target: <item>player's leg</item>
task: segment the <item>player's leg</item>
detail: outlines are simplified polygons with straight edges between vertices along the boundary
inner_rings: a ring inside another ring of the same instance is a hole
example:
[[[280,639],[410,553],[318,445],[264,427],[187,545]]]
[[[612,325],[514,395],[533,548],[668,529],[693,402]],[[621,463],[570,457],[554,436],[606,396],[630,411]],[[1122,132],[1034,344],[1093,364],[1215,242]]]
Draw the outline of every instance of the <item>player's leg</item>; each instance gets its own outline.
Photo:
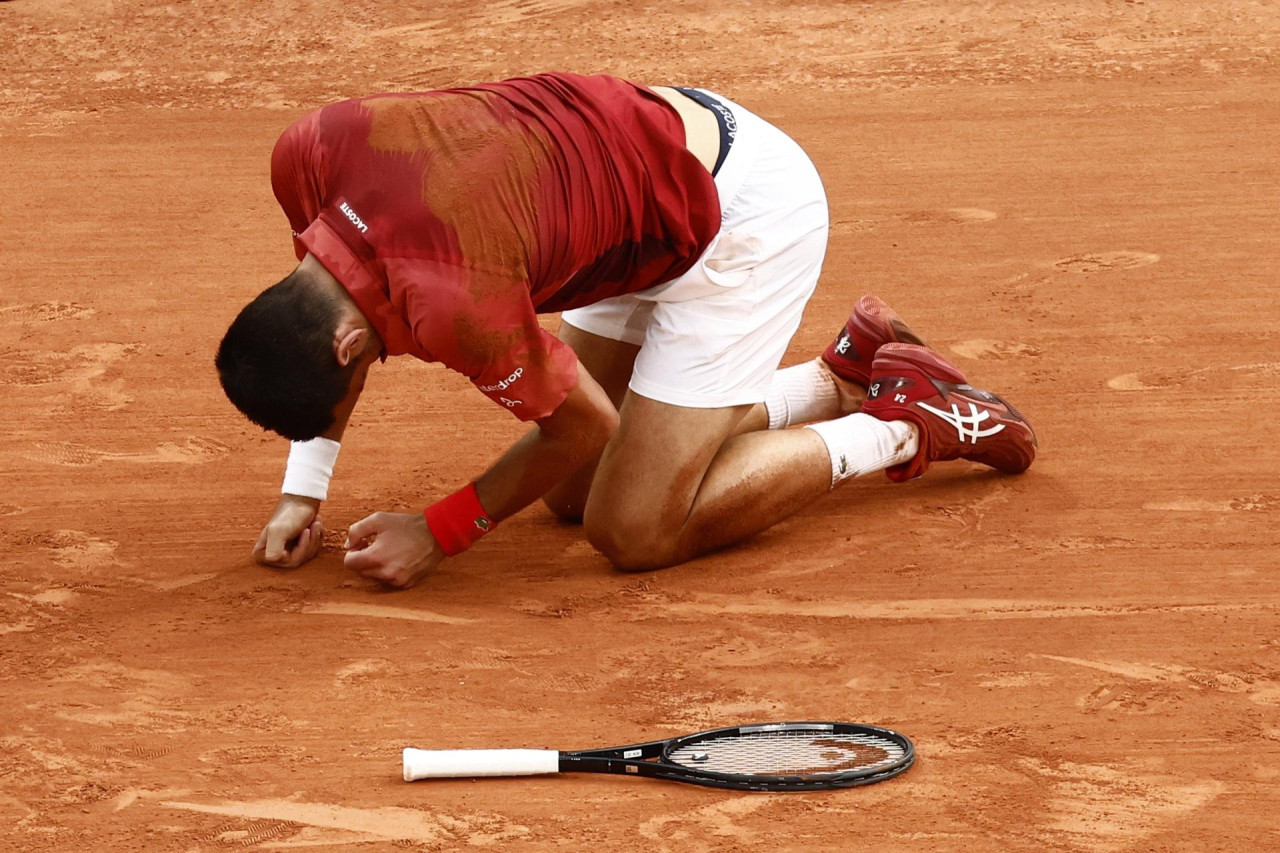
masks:
[[[891,479],[901,482],[921,475],[932,462],[966,458],[1008,473],[1019,473],[1031,466],[1037,451],[1036,435],[1018,410],[996,394],[970,386],[960,369],[925,346],[888,342],[879,348],[871,369],[865,411],[800,429],[736,432],[740,421],[751,409],[746,405],[708,409],[675,406],[629,391],[621,409],[621,425],[601,457],[586,508],[585,525],[589,540],[622,569],[651,569],[676,564],[757,533],[792,514],[846,479],[886,469]]]
[[[780,371],[769,374],[791,334],[794,310],[776,311],[775,293],[747,282],[742,289],[698,302],[659,305],[620,410],[620,426],[600,458],[586,503],[585,524],[588,539],[621,569],[650,569],[675,564],[758,533],[794,513],[847,479],[885,469],[897,481],[918,476],[934,461],[965,458],[1012,473],[1024,470],[1035,457],[1035,438],[1024,418],[1002,398],[969,386],[960,370],[927,347],[897,341],[915,338],[879,300],[861,300],[844,331],[818,365],[824,373],[840,373],[842,387],[869,385],[863,411],[793,429],[744,429],[744,422],[760,415],[751,395],[766,396],[765,419],[775,422]],[[730,321],[709,325],[700,321],[704,311],[728,319],[734,312],[717,304],[762,291],[764,296],[747,313],[755,327],[743,332]],[[769,281],[787,278],[788,269],[807,275],[804,247],[794,255],[760,265]],[[719,353],[719,358],[697,360],[698,351]],[[790,402],[812,400],[802,388]]]
[[[823,420],[858,411],[865,397],[866,371],[876,347],[883,342],[918,339],[897,333],[897,327],[906,328],[892,311],[875,297],[863,297],[845,328],[822,357],[774,372],[765,401],[753,404],[729,431],[733,435]],[[558,337],[573,348],[580,361],[620,409],[647,327],[657,303],[630,294],[564,313]],[[581,521],[597,460],[571,475],[543,498],[544,505],[564,521]],[[821,265],[820,251],[815,264]]]
[[[707,409],[676,406],[629,392],[622,407],[622,424],[602,456],[586,507],[585,523],[588,539],[619,568],[635,570],[670,566],[758,533],[803,508],[833,487],[833,463],[825,438],[813,429],[736,431],[751,405]],[[915,427],[899,421],[887,423],[859,414],[846,417],[858,431],[847,453],[847,474],[866,473],[907,461],[915,455]]]
[[[676,405],[637,392],[636,388],[652,388],[651,378],[664,362],[656,350],[640,353],[636,371],[620,410],[620,426],[599,460],[586,504],[585,523],[588,539],[621,569],[651,569],[679,563],[758,533],[794,513],[847,479],[883,470],[899,482],[921,475],[933,461],[969,459],[1009,473],[1023,472],[1036,457],[1036,438],[1025,418],[1003,398],[969,385],[960,370],[929,348],[889,339],[911,336],[907,330],[869,322],[869,303],[862,300],[840,339],[852,344],[841,352],[823,354],[824,369],[838,370],[853,386],[870,385],[862,412],[810,424],[805,429],[743,429],[743,422],[759,412],[751,403],[705,408]],[[679,326],[678,318],[666,317],[665,326]]]
[[[752,404],[729,430],[729,436],[825,420],[858,411],[865,399],[866,381],[865,368],[870,366],[870,357],[880,343],[903,339],[888,323],[889,316],[898,319],[877,299],[867,296],[859,303],[846,328],[822,357],[774,372],[765,402]],[[645,323],[654,305],[625,297],[566,314],[558,336],[574,349],[581,363],[621,409],[640,344],[627,342],[627,321],[643,311]],[[542,502],[564,521],[581,521],[598,459],[580,469],[546,495]],[[599,330],[602,334],[585,331],[574,322]]]
[[[603,452],[587,499],[584,521],[588,538],[616,565],[625,569],[655,568],[678,563],[764,530],[830,490],[839,479],[909,461],[915,455],[917,427],[900,420],[886,422],[858,413],[807,429],[748,429],[751,420],[769,422],[769,406],[761,419],[759,404],[779,378],[776,367],[796,328],[821,266],[826,242],[825,209],[812,212],[809,228],[801,234],[787,233],[781,251],[771,252],[766,244],[739,281],[695,298],[656,302],[621,409],[620,427]],[[676,291],[679,296],[704,284],[694,270]],[[734,246],[720,247],[733,258]],[[829,414],[840,414],[838,400]]]

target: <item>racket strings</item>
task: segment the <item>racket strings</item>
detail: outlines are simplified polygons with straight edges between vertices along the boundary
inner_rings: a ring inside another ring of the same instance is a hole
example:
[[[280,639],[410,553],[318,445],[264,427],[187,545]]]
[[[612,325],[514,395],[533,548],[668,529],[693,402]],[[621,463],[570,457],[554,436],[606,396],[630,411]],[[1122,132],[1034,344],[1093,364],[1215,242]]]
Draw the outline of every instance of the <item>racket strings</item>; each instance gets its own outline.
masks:
[[[904,747],[895,741],[874,734],[803,731],[776,731],[772,732],[740,733],[684,744],[670,753],[668,760],[691,769],[728,774],[774,776],[807,776],[869,770],[899,762],[906,754]]]

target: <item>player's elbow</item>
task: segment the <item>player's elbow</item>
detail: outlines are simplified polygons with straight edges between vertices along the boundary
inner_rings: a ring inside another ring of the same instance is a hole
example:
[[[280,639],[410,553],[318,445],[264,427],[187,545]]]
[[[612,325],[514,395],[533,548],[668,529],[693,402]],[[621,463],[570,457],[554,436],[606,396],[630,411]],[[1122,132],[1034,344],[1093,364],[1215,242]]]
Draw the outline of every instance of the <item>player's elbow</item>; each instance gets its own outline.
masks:
[[[573,463],[585,463],[598,457],[620,426],[620,415],[606,398],[601,405],[598,401],[578,399],[571,397],[549,417],[538,421],[539,427],[546,438],[572,448],[574,458],[566,461]]]

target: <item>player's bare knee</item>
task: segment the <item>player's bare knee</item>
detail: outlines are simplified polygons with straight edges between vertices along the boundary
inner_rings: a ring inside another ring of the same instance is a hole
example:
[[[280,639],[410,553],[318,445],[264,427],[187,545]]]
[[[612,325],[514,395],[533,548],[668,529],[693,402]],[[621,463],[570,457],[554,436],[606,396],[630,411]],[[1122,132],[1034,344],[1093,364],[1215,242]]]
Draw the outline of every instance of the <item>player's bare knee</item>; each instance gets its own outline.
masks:
[[[672,550],[662,547],[650,547],[643,544],[627,543],[620,545],[612,542],[602,547],[599,543],[596,546],[615,568],[624,572],[647,572],[669,567],[678,561],[674,558]]]
[[[597,514],[588,513],[584,519],[584,531],[590,543],[621,571],[636,572],[665,568],[677,562],[675,541],[656,531],[655,523],[639,520],[630,521],[614,518],[604,518]]]

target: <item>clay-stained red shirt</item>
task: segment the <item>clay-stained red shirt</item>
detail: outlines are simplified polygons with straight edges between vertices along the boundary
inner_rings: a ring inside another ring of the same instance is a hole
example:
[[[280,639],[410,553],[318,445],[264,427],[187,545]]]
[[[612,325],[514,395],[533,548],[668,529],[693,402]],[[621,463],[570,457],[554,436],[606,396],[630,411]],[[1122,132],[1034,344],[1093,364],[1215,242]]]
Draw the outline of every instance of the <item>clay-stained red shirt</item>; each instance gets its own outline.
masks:
[[[557,408],[578,380],[575,353],[539,326],[535,314],[582,306],[613,296],[638,291],[677,277],[691,266],[719,229],[720,209],[712,177],[686,147],[682,123],[674,108],[650,90],[612,77],[549,74],[460,89],[369,97],[332,104],[297,121],[279,139],[272,156],[272,187],[292,226],[298,258],[310,252],[344,285],[393,355],[406,354],[441,363],[468,376],[481,391],[525,421],[545,417]]]

